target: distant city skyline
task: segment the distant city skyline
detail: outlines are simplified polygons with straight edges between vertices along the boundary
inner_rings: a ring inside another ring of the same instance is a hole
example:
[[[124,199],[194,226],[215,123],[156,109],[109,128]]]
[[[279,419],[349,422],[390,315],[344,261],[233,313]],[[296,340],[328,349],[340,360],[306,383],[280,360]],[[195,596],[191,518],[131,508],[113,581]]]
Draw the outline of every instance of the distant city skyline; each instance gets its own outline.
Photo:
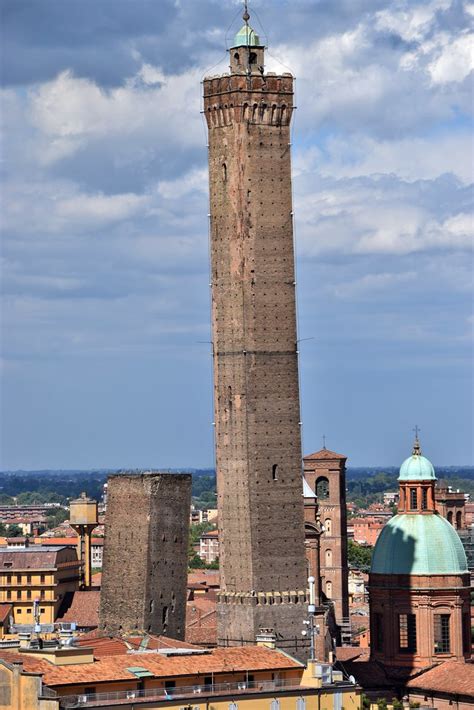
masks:
[[[118,0],[114,3],[5,0],[2,35],[4,168],[3,205],[1,444],[0,469],[212,468],[214,464],[209,311],[207,149],[200,109],[201,78],[226,71],[225,42],[240,26],[241,2]],[[422,449],[436,466],[473,465],[472,226],[469,213],[472,190],[468,21],[473,8],[453,0],[324,2],[255,0],[250,6],[269,47],[267,69],[295,73],[297,110],[293,130],[293,171],[301,391],[304,455],[325,446],[348,456],[348,466],[397,466],[410,454],[415,425],[419,425]]]

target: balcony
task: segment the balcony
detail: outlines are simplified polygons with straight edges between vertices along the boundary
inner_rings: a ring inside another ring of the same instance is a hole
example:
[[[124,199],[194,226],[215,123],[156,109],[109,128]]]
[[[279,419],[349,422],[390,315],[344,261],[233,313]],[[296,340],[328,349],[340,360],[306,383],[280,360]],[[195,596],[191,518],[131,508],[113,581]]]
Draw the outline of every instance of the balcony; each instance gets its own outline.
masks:
[[[144,703],[155,701],[183,700],[185,705],[203,701],[211,696],[236,696],[246,694],[282,693],[300,690],[311,691],[317,695],[320,689],[301,686],[296,679],[273,681],[269,680],[215,684],[210,685],[181,686],[173,688],[154,688],[138,690],[130,690],[105,693],[69,695],[58,698],[62,710],[79,708],[106,707],[111,704],[117,705],[121,704],[126,705],[133,701],[134,706],[138,703]]]

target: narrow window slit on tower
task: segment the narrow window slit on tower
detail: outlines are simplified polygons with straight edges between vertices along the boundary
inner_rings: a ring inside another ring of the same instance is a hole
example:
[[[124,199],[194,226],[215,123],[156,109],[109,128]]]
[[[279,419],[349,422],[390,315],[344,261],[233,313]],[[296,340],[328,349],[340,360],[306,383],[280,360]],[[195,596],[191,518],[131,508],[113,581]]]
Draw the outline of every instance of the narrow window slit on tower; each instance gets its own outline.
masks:
[[[273,464],[272,467],[272,478],[274,481],[277,480],[277,470],[278,466],[277,464]]]
[[[222,171],[223,181],[226,182],[227,180],[227,167],[225,161],[222,165]]]

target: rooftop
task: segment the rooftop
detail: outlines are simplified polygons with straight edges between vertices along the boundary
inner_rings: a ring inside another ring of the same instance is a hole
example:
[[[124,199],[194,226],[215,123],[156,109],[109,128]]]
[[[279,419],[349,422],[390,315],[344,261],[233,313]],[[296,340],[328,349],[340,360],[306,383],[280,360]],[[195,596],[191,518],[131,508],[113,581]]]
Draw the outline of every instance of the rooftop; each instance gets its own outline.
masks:
[[[153,676],[168,679],[190,675],[265,670],[302,669],[303,665],[294,659],[279,651],[262,647],[219,648],[197,655],[186,655],[166,656],[159,653],[126,653],[100,657],[92,663],[82,663],[58,666],[34,654],[0,650],[0,659],[10,663],[22,663],[25,671],[42,674],[46,685],[52,688],[70,685],[78,685],[136,679],[136,675],[129,669],[133,666],[142,668]]]
[[[311,454],[304,456],[304,460],[345,460],[348,458],[345,456],[337,453],[325,448]]]

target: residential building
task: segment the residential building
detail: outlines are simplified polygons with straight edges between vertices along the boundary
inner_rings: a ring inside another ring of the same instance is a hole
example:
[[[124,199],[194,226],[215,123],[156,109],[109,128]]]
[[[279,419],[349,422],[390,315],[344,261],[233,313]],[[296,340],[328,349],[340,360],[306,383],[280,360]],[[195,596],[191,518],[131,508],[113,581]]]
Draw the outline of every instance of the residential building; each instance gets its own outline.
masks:
[[[353,538],[355,542],[361,545],[365,545],[374,546],[380,533],[387,521],[378,517],[373,516],[371,517],[355,518],[351,519],[351,524],[353,527]]]
[[[3,693],[18,700],[14,710],[66,710],[70,708],[122,710],[136,710],[140,708],[157,708],[205,710],[211,708],[215,710],[260,710],[265,707],[271,710],[330,710],[343,707],[348,710],[360,710],[360,691],[355,684],[343,679],[342,672],[333,672],[329,665],[322,668],[312,665],[307,669],[297,660],[271,647],[257,646],[234,648],[205,649],[156,637],[120,638],[87,638],[73,646],[37,649],[25,647],[16,652],[0,650],[0,669]],[[28,694],[21,693],[28,683]]]
[[[66,593],[78,590],[80,575],[80,563],[77,558],[76,550],[68,547],[27,546],[22,548],[0,547],[0,602],[12,605],[13,622],[17,625],[31,625],[35,623],[34,612],[34,603],[39,602],[39,623],[53,625]]]
[[[208,564],[213,562],[219,558],[219,535],[217,530],[211,530],[201,535],[199,539],[199,547],[198,554],[200,558]]]

